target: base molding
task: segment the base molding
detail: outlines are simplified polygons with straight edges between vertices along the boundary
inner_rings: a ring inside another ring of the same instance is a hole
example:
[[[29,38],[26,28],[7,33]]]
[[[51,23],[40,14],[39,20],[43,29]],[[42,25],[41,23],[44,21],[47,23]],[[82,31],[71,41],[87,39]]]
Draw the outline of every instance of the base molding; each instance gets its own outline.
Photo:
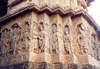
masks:
[[[0,67],[0,69],[100,69],[100,68],[87,64],[85,65],[72,64],[68,64],[56,63],[55,64],[47,63],[43,62],[45,63],[36,63],[28,62],[24,62],[26,63],[16,64],[2,67]]]

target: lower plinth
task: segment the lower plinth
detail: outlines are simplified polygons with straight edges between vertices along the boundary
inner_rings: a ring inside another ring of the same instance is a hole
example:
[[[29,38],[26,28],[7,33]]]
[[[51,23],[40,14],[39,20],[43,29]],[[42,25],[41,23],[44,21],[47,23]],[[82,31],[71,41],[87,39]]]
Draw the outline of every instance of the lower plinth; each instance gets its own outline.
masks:
[[[45,63],[46,62],[42,63],[36,63],[28,62],[24,62],[26,63],[22,63],[8,66],[0,67],[0,69],[100,69],[100,68],[87,64],[85,65],[71,64],[63,64],[59,63],[55,64]]]

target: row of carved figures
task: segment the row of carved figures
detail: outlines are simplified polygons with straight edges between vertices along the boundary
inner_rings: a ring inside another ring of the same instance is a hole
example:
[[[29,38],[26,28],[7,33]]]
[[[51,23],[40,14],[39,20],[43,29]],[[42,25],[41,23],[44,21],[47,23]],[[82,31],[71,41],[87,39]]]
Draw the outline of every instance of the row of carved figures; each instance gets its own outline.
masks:
[[[24,27],[19,26],[16,22],[13,26],[12,24],[11,28],[12,30],[6,28],[1,31],[0,48],[0,56],[5,56],[10,55],[19,54],[23,52],[28,52],[33,50],[34,53],[41,53],[45,51],[45,37],[47,37],[45,33],[44,34],[44,29],[45,27],[43,22],[41,22],[38,26],[35,22],[33,25],[35,25],[32,27],[34,27],[32,30],[31,25],[30,23],[26,21],[24,25],[22,26]],[[81,23],[79,24],[77,24],[76,29],[77,33],[78,37],[77,35],[77,40],[79,47],[79,53],[80,55],[89,54],[97,59],[98,59],[98,41],[97,36],[92,34],[91,36],[88,30],[87,34],[86,32],[85,34],[86,31],[83,24]],[[74,53],[74,49],[72,44],[73,36],[71,36],[71,30],[69,25],[65,25],[64,28],[64,33],[62,39],[63,37],[64,51],[65,55],[70,55]],[[52,25],[52,35],[49,37],[50,41],[49,39],[50,44],[49,47],[50,53],[54,54],[59,53],[59,42],[57,34],[58,27],[56,23],[55,23],[53,24]],[[32,42],[32,38],[33,40],[33,45]],[[89,49],[90,46],[90,51]],[[91,48],[92,46],[92,50]]]

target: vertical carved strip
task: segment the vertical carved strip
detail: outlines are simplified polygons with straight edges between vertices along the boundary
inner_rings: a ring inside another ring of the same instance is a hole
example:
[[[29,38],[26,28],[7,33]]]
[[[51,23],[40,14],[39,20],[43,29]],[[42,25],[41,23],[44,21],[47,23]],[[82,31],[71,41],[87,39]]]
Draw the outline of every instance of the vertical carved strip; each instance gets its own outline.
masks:
[[[63,24],[64,28],[64,36],[63,34],[64,47],[65,55],[72,55],[73,53],[73,42],[72,34],[72,30],[71,26],[72,28],[71,24],[72,26],[71,22],[72,24],[71,19],[70,17],[66,17],[63,19],[64,25]]]

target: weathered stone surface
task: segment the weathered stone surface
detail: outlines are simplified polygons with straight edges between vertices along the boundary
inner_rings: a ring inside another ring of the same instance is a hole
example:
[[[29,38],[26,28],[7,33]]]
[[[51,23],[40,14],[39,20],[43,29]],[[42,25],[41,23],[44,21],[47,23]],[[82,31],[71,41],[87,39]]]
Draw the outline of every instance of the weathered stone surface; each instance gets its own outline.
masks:
[[[1,17],[0,22],[0,69],[96,69],[100,68],[100,43],[100,39],[99,35],[100,35],[97,31],[98,30],[98,26],[92,21],[90,16],[86,14],[87,12],[87,6],[90,1],[86,0],[49,0],[51,1],[45,0],[9,0],[8,3],[8,14],[3,17]],[[13,18],[10,17],[14,16],[13,17]]]

